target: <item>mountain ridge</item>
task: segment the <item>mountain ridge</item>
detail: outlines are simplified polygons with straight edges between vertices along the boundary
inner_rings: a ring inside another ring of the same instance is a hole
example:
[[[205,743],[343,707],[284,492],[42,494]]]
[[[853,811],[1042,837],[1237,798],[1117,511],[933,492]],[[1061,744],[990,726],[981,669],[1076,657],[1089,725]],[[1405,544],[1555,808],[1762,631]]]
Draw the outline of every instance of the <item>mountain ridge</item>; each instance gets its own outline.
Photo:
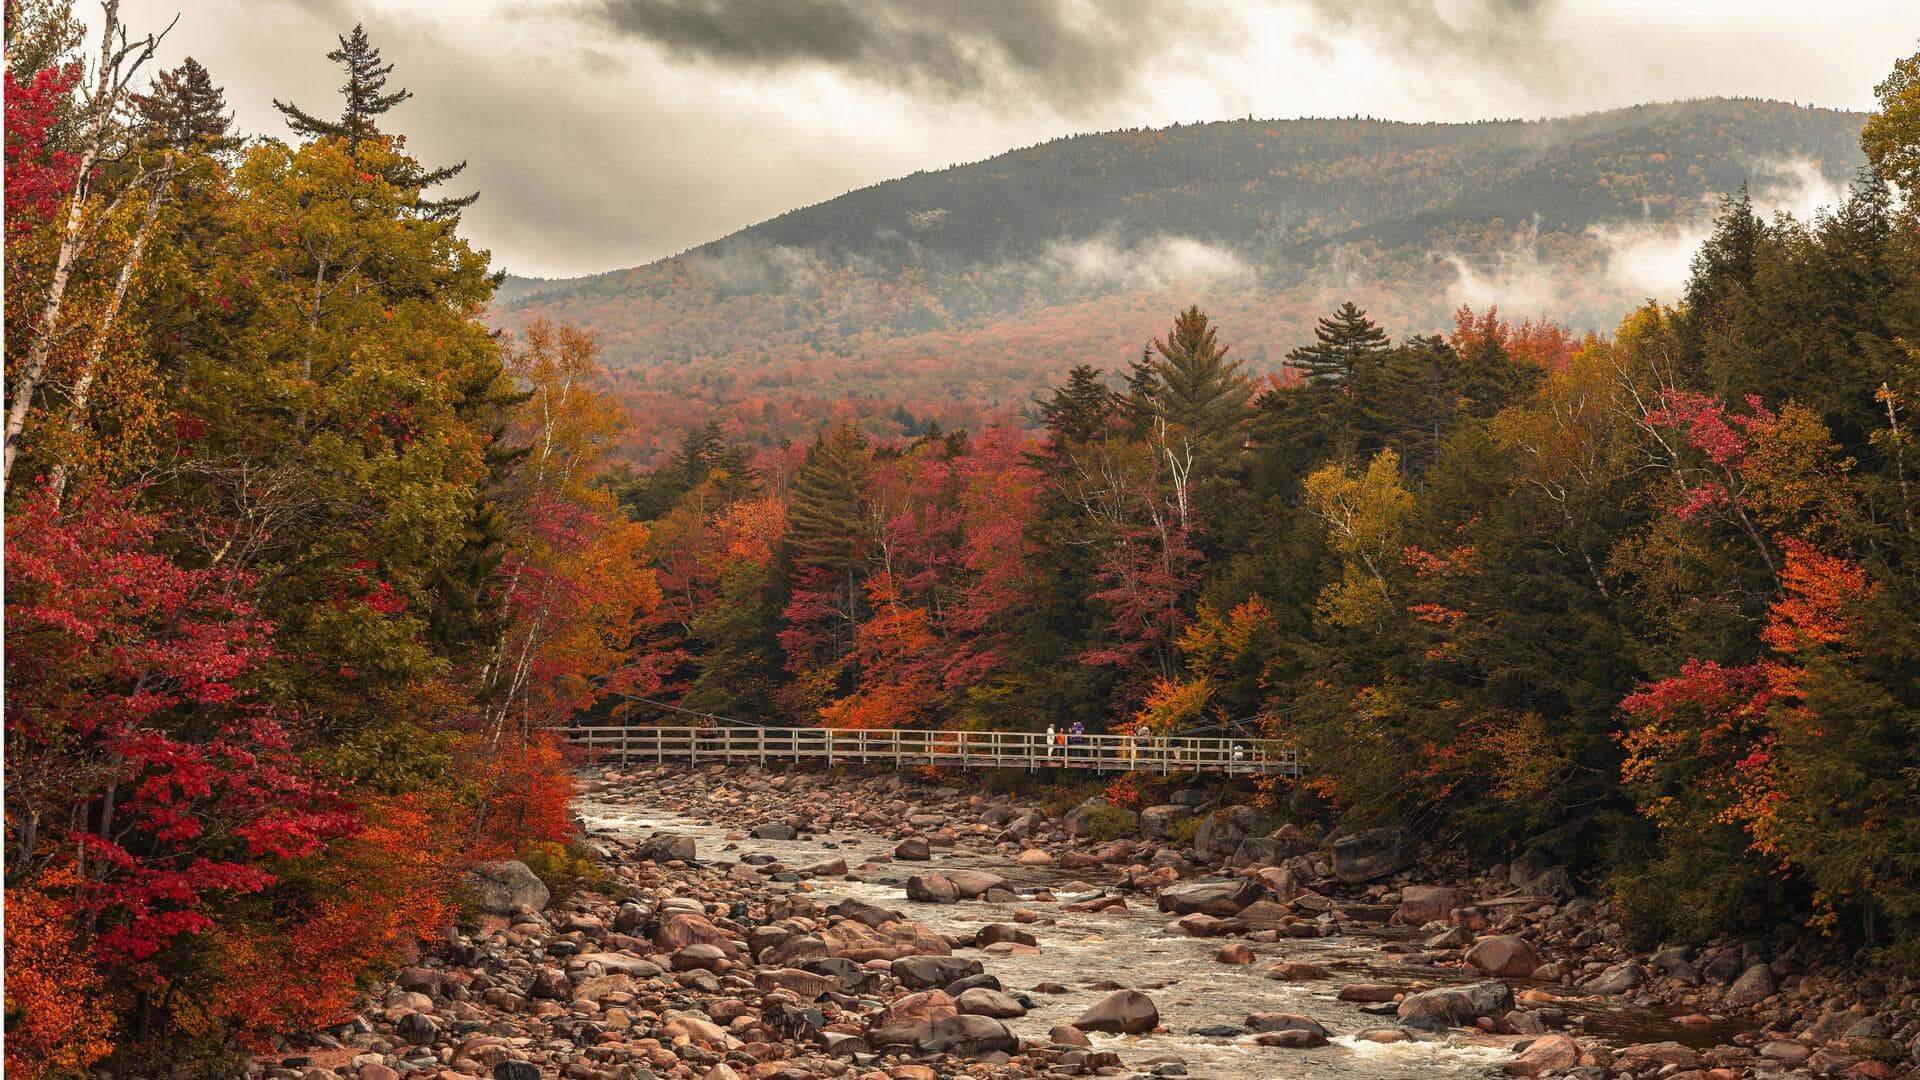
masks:
[[[727,418],[738,434],[766,445],[805,431],[810,417],[851,412],[885,435],[903,393],[909,415],[952,426],[1019,409],[1075,361],[1111,369],[1138,352],[1140,319],[1115,319],[1113,335],[1053,324],[1133,303],[1171,309],[1197,299],[1223,303],[1242,317],[1224,327],[1256,364],[1270,369],[1304,334],[1318,304],[1339,293],[1393,302],[1400,330],[1430,331],[1459,302],[1499,302],[1582,326],[1606,327],[1696,240],[1719,194],[1751,182],[1760,203],[1804,209],[1808,192],[1842,185],[1858,166],[1860,113],[1748,98],[1704,98],[1547,119],[1443,123],[1344,118],[1237,120],[1069,135],[972,162],[909,174],[791,210],[656,262],[552,282],[510,279],[493,318],[508,328],[536,314],[576,322],[600,335],[613,386],[658,430],[633,449],[640,459],[656,455],[701,413],[768,398],[765,415]],[[1011,326],[1031,326],[1026,356],[977,356],[968,337],[999,327],[999,353],[1023,351]],[[955,363],[975,370],[957,379],[938,369]],[[862,397],[897,399],[886,410]]]

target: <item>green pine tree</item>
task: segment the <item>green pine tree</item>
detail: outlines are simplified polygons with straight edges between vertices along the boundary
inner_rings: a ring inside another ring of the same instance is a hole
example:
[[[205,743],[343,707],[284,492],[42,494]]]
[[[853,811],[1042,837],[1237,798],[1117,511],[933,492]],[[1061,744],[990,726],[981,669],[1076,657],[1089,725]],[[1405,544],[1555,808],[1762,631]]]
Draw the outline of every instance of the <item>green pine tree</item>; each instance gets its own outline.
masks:
[[[811,447],[793,482],[788,511],[788,550],[796,565],[829,571],[837,575],[848,574],[856,567],[864,525],[864,492],[872,470],[873,452],[862,431],[848,420],[824,431]]]
[[[147,94],[130,94],[130,100],[148,143],[155,148],[224,156],[238,149],[246,140],[232,133],[233,116],[228,110],[222,89],[214,83],[206,69],[190,56],[176,68],[157,74]]]
[[[1287,354],[1287,361],[1313,382],[1348,380],[1365,360],[1386,350],[1390,344],[1387,334],[1368,318],[1365,311],[1349,301],[1342,304],[1332,317],[1319,319],[1315,330],[1316,342],[1312,345],[1294,349]]]
[[[1156,416],[1189,434],[1200,445],[1217,449],[1223,440],[1231,439],[1252,412],[1253,385],[1237,360],[1227,360],[1228,348],[1217,342],[1217,329],[1196,305],[1179,314],[1166,337],[1154,342],[1156,384],[1150,396]]]
[[[370,42],[361,23],[356,25],[350,34],[339,38],[339,48],[327,54],[327,58],[343,67],[348,81],[341,88],[345,110],[338,120],[326,120],[289,102],[273,99],[273,104],[286,118],[289,126],[296,134],[313,139],[334,138],[343,139],[357,159],[361,144],[379,131],[375,120],[413,96],[405,87],[388,92],[386,88],[393,64],[383,64],[379,49]],[[454,177],[465,169],[467,162],[431,169],[408,164],[399,174],[387,177],[394,184],[424,190]],[[463,196],[419,200],[419,208],[432,218],[452,217],[479,198],[477,192]]]
[[[1111,426],[1120,406],[1119,396],[1101,379],[1101,371],[1089,365],[1077,365],[1070,372],[1066,383],[1055,388],[1048,399],[1040,403],[1042,419],[1049,433],[1049,447],[1056,451],[1072,444],[1090,442],[1103,437]]]

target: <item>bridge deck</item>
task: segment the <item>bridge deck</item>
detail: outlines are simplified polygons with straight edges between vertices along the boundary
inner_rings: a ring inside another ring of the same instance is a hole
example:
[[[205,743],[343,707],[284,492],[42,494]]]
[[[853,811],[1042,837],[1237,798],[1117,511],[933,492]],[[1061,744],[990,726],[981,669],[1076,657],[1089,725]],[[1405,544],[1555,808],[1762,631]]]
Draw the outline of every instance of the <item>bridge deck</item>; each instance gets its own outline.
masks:
[[[1083,735],[1073,744],[1050,743],[1043,732],[874,730],[839,728],[785,728],[724,726],[703,731],[697,727],[591,726],[572,729],[570,740],[594,753],[624,761],[636,759],[706,761],[818,761],[828,763],[877,763],[898,767],[933,764],[966,768],[1074,768],[1100,772],[1145,771],[1158,773],[1185,772],[1299,776],[1301,771],[1293,749],[1276,740],[1173,736],[1133,738],[1125,735]]]

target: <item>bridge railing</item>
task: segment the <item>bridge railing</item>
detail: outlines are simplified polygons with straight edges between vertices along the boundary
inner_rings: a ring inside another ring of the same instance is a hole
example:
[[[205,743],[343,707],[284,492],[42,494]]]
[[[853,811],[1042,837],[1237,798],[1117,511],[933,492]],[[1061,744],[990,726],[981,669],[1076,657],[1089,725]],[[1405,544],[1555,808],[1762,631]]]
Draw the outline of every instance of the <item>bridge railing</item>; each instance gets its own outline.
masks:
[[[1298,776],[1302,770],[1292,747],[1278,740],[1196,736],[1142,736],[1095,734],[1049,738],[1044,732],[885,730],[843,728],[643,726],[606,725],[577,727],[568,733],[573,743],[597,754],[624,760],[639,759],[705,761],[819,761],[827,763],[877,763],[898,767],[929,764],[976,768],[1071,768],[1102,772],[1143,771],[1165,773],[1185,771]]]

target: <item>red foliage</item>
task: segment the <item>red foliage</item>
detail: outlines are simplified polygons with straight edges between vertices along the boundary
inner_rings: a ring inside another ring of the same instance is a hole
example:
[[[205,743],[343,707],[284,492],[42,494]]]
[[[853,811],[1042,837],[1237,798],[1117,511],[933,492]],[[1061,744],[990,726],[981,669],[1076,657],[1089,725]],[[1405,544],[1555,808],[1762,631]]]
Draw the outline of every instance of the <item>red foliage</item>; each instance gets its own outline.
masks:
[[[57,218],[78,177],[79,155],[47,147],[48,135],[81,76],[81,65],[71,64],[64,67],[40,69],[28,83],[19,82],[10,70],[4,73],[5,115],[5,189],[4,208],[7,232],[10,238]]]
[[[265,657],[268,628],[239,597],[252,583],[243,572],[179,568],[154,548],[159,520],[134,510],[130,493],[88,490],[70,500],[63,514],[43,492],[16,507],[6,535],[6,699],[10,781],[20,796],[11,809],[68,822],[69,859],[85,873],[75,901],[101,925],[97,948],[109,963],[146,963],[181,938],[215,926],[214,905],[222,895],[258,892],[274,882],[273,863],[316,853],[327,841],[353,833],[356,817],[291,749],[288,734],[271,714],[251,704],[236,682]]]
[[[1580,343],[1569,330],[1545,318],[1536,321],[1529,318],[1516,327],[1499,317],[1497,305],[1490,306],[1484,314],[1476,315],[1470,306],[1463,305],[1455,311],[1455,328],[1448,336],[1449,341],[1458,352],[1472,356],[1490,348],[1497,348],[1516,360],[1534,364],[1549,371],[1561,370],[1569,364]]]

